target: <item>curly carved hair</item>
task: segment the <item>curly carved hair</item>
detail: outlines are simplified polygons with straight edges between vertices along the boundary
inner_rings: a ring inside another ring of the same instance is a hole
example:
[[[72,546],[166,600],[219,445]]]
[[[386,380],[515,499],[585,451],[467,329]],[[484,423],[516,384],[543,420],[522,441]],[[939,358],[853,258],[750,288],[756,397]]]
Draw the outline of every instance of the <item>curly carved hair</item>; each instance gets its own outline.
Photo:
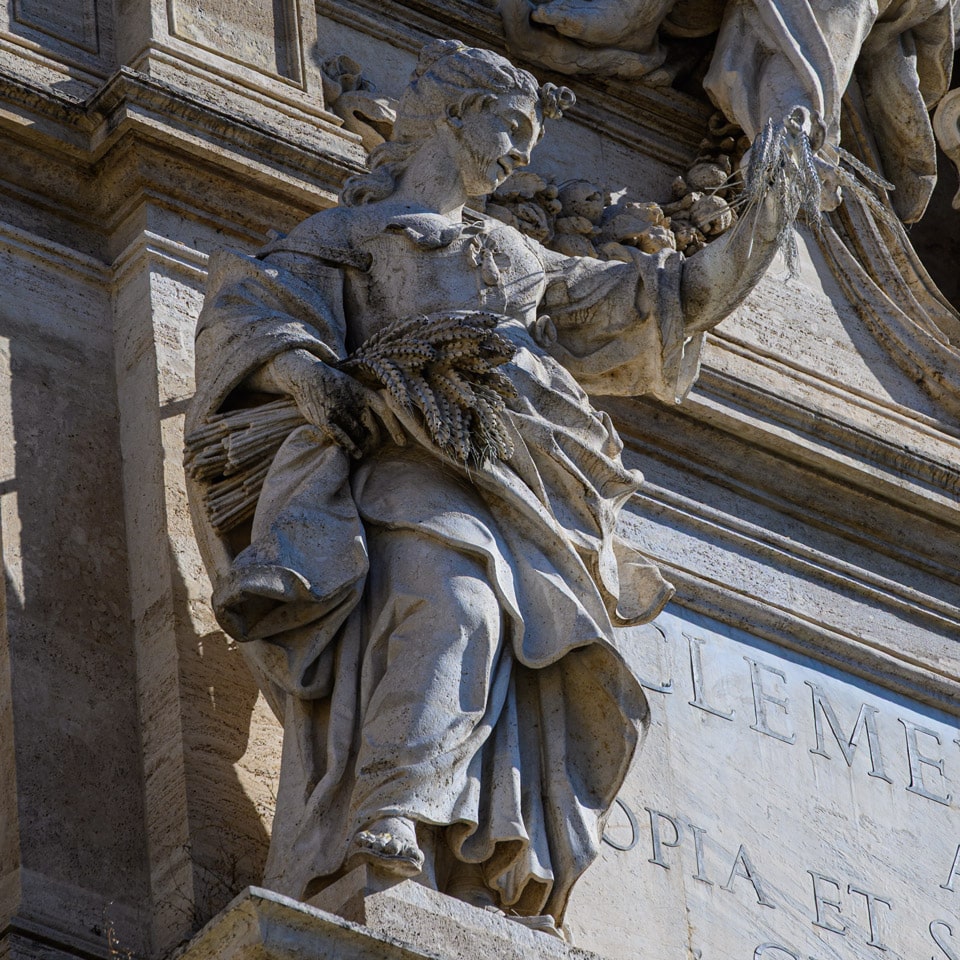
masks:
[[[399,178],[418,149],[435,131],[439,120],[446,116],[460,116],[473,103],[494,100],[499,95],[514,93],[526,94],[537,103],[542,116],[556,118],[576,100],[567,88],[547,84],[541,87],[533,75],[491,51],[468,47],[453,40],[434,40],[422,49],[410,83],[401,98],[391,139],[375,148],[370,157],[370,172],[350,178],[341,191],[340,202],[346,206],[356,206],[385,199],[394,192]]]

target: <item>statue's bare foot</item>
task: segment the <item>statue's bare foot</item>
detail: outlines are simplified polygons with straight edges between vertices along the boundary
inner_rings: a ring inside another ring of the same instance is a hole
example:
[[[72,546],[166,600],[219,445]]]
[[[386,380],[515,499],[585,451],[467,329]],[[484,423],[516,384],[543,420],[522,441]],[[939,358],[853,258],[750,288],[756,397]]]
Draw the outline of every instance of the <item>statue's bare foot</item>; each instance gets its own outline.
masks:
[[[355,834],[348,852],[346,867],[350,869],[364,862],[374,867],[402,877],[412,877],[420,873],[424,865],[424,855],[417,842],[415,826],[409,819],[401,817],[384,817],[371,822]]]

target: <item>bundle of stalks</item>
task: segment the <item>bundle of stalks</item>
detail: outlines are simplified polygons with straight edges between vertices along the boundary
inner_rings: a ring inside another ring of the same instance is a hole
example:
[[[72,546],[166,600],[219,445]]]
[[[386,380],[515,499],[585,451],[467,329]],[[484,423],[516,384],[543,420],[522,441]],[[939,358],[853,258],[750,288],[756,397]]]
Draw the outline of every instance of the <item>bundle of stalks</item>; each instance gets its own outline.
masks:
[[[494,330],[499,318],[483,312],[434,314],[396,322],[380,330],[340,364],[340,368],[367,382],[383,386],[389,399],[401,409],[418,409],[432,441],[454,459],[466,464],[478,465],[490,458],[509,459],[514,447],[502,418],[506,400],[516,397],[512,383],[495,368],[511,359],[517,348]]]
[[[898,226],[897,218],[886,202],[885,193],[895,187],[843,148],[835,145],[829,149],[836,159],[829,159],[815,150],[804,128],[805,109],[797,108],[779,124],[770,119],[754,141],[739,196],[729,205],[741,215],[734,229],[740,229],[752,220],[746,214],[758,206],[771,192],[787,215],[782,221],[776,242],[792,279],[799,274],[799,252],[793,226],[794,220],[799,214],[816,234],[822,229],[822,205],[824,181],[830,180],[862,201],[877,219],[891,226]],[[725,181],[724,188],[737,187],[738,174]]]
[[[513,357],[515,345],[494,331],[498,317],[480,312],[434,314],[396,321],[371,337],[337,366],[373,388],[382,387],[388,404],[405,411],[418,410],[431,440],[451,457],[465,464],[478,465],[491,457],[508,459],[514,448],[502,416],[506,401],[516,395],[510,380],[494,369]],[[189,477],[205,482],[204,501],[210,521],[216,532],[224,534],[252,517],[266,474],[276,452],[292,430],[306,423],[293,399],[283,398],[263,405],[216,414],[185,438],[185,465]]]
[[[208,418],[207,422],[185,438],[185,468],[192,480],[207,481],[204,499],[210,521],[217,532],[225,533],[252,517],[266,473],[276,452],[293,429],[306,423],[293,399],[281,399],[260,406],[231,411]]]

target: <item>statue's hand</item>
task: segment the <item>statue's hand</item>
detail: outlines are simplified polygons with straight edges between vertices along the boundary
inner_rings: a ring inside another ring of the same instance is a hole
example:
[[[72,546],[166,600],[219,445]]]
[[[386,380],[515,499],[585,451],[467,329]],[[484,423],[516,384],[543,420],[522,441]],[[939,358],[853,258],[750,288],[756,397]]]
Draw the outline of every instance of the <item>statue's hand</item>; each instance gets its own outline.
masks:
[[[345,449],[352,457],[359,458],[365,450],[380,443],[382,427],[399,446],[406,442],[403,429],[380,395],[349,375],[326,363],[305,350],[297,349],[284,352],[271,361],[271,375],[277,386],[293,398],[304,418]]]
[[[837,144],[828,140],[826,126],[820,114],[798,105],[784,120],[784,126],[794,145],[794,153],[798,151],[799,136],[806,136],[810,149],[817,157],[817,170],[821,183],[819,208],[822,212],[834,211],[842,201],[841,181],[835,172],[838,168]]]
[[[783,120],[783,124],[788,134],[795,140],[801,136],[806,137],[813,152],[816,152],[823,146],[826,134],[826,128],[820,115],[803,106],[795,106]]]

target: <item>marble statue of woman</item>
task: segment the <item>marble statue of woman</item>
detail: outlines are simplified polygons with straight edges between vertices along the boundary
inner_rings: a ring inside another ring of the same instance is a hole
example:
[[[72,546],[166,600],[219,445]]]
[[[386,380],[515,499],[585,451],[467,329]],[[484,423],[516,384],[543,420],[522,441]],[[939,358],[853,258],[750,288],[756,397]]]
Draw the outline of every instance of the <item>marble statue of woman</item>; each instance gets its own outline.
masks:
[[[298,419],[268,465],[252,519],[233,525],[211,521],[203,478],[191,484],[193,518],[214,586],[213,603],[220,624],[241,646],[284,729],[284,756],[265,884],[295,898],[306,898],[355,865],[420,880],[476,905],[560,921],[573,885],[597,855],[604,822],[637,747],[648,714],[643,692],[624,664],[615,627],[653,619],[673,592],[654,566],[615,533],[617,515],[642,479],[620,461],[621,443],[608,416],[593,408],[587,394],[653,395],[673,403],[695,380],[701,336],[733,310],[766,270],[784,214],[769,201],[759,206],[752,229],[730,233],[688,261],[677,253],[640,254],[630,263],[564,257],[465,207],[529,161],[545,116],[558,113],[558,93],[493,53],[439,40],[426,47],[399,107],[393,138],[373,151],[370,173],[347,182],[337,207],[314,216],[255,256],[215,255],[196,339],[197,394],[187,421],[188,435],[201,435],[217,417],[238,411],[254,418],[280,395],[295,400]],[[438,316],[486,316],[513,356],[499,367],[512,392],[503,415],[510,453],[467,462],[433,442],[422,417],[341,369],[344,358],[396,320]]]

